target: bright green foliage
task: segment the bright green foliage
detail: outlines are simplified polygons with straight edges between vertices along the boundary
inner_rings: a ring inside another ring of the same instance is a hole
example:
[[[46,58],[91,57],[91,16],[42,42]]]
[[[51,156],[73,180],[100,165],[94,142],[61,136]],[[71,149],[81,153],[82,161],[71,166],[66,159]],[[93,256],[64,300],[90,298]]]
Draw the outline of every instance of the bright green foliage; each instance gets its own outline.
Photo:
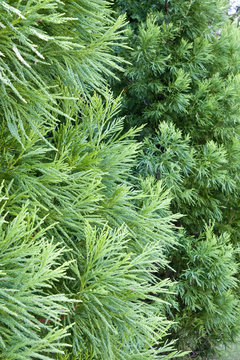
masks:
[[[62,265],[59,264],[64,252],[64,248],[56,245],[46,236],[46,231],[41,229],[41,224],[35,221],[37,216],[36,212],[31,215],[27,210],[27,204],[12,221],[7,220],[9,216],[5,209],[9,199],[5,196],[1,196],[1,208],[0,225],[1,229],[0,244],[0,358],[16,360],[24,359],[28,360],[33,358],[50,359],[49,353],[61,353],[67,333],[66,329],[62,327],[61,318],[67,315],[68,310],[65,306],[69,300],[66,296],[59,293],[55,294],[54,288],[58,280],[66,276],[67,263]]]
[[[116,21],[112,19],[110,9],[107,2],[95,0],[90,2],[85,0],[71,1],[49,0],[17,0],[9,2],[1,1],[0,6],[0,69],[1,91],[0,109],[3,116],[3,121],[7,124],[12,135],[20,140],[19,132],[24,130],[27,122],[37,133],[40,125],[50,127],[55,124],[59,114],[65,117],[69,117],[62,103],[66,97],[86,96],[93,89],[101,89],[106,82],[104,79],[105,75],[113,75],[112,69],[120,68],[118,64],[120,60],[112,54],[112,48],[118,40],[123,22],[121,17]]]
[[[113,100],[105,87],[107,76],[113,75],[112,70],[120,68],[121,59],[113,54],[122,31],[123,19],[113,20],[109,2],[102,0],[87,1],[31,0],[0,2],[0,62],[2,96],[0,102],[2,117],[0,128],[0,183],[3,183],[4,205],[2,227],[0,264],[1,276],[7,282],[0,282],[0,358],[6,360],[64,359],[99,360],[132,360],[171,359],[180,355],[166,338],[171,322],[167,319],[165,298],[170,297],[173,285],[169,279],[161,279],[155,273],[167,266],[166,251],[172,249],[176,242],[173,224],[179,217],[171,215],[169,191],[152,178],[144,179],[134,186],[133,169],[136,165],[140,146],[134,139],[141,129],[132,129],[123,134],[123,119],[119,118],[120,100]],[[92,95],[94,90],[106,96]],[[13,295],[9,296],[9,290],[14,290]]]
[[[79,257],[78,263],[73,268],[76,279],[72,285],[73,291],[82,302],[78,306],[74,315],[73,340],[74,352],[86,353],[91,350],[97,359],[134,359],[138,353],[139,359],[156,359],[156,351],[148,348],[157,344],[165,333],[169,323],[163,316],[163,305],[160,297],[167,291],[169,284],[164,281],[158,282],[153,274],[155,269],[153,260],[158,261],[161,248],[155,244],[148,246],[139,255],[129,250],[129,234],[123,227],[114,232],[106,228],[100,232],[87,226],[85,238],[85,248],[82,246],[78,253]],[[159,299],[155,298],[158,293]]]
[[[236,271],[234,255],[228,265],[225,260],[224,255],[226,248],[220,240],[226,230],[231,236],[230,240],[236,248],[239,240],[240,156],[240,116],[240,33],[236,25],[230,23],[227,16],[228,1],[140,1],[117,0],[115,5],[119,13],[126,13],[129,22],[128,35],[128,44],[134,50],[122,50],[121,54],[131,63],[121,77],[121,85],[116,82],[116,93],[124,92],[122,112],[126,117],[125,128],[146,124],[139,138],[144,144],[136,171],[136,175],[146,176],[151,175],[162,182],[171,192],[173,197],[172,210],[186,215],[176,222],[177,227],[185,226],[182,244],[184,254],[201,253],[201,246],[197,246],[199,241],[204,241],[211,251],[206,256],[207,261],[217,268],[218,264],[210,253],[215,250],[210,236],[205,236],[205,225],[211,221],[215,222],[213,238],[219,239],[219,247],[225,249],[218,254],[220,263],[226,264],[226,268],[220,268],[216,278],[217,292],[213,287],[209,287],[205,302],[201,303],[205,316],[199,316],[199,297],[203,296],[209,283],[207,276],[194,290],[196,294],[191,294],[191,281],[185,283],[185,290],[179,294],[179,313],[176,317],[182,325],[182,334],[180,327],[173,336],[191,336],[190,346],[195,352],[191,356],[209,356],[220,341],[225,342],[235,338],[239,318],[232,308],[238,303],[235,293],[236,287],[233,282],[227,282],[226,274],[233,276]],[[180,280],[186,271],[185,260],[175,254],[171,264],[176,273],[172,278]],[[221,296],[220,282],[225,284],[228,292],[227,299]],[[220,322],[218,308],[224,302],[224,316]],[[188,260],[189,273],[196,268],[195,262]],[[227,328],[226,332],[222,330],[224,323]],[[190,302],[188,295],[193,297]],[[204,273],[209,270],[203,268]]]
[[[105,105],[99,96],[94,96],[89,105],[85,104],[81,116],[72,124],[68,121],[57,127],[47,139],[53,147],[46,147],[43,139],[30,129],[27,138],[23,138],[24,150],[19,142],[6,134],[1,137],[1,145],[4,150],[2,158],[5,170],[1,175],[5,180],[6,185],[11,184],[9,191],[9,203],[5,206],[11,216],[18,213],[23,202],[28,199],[28,208],[33,212],[35,207],[39,208],[37,215],[42,221],[43,228],[47,228],[47,234],[54,237],[55,241],[63,242],[68,250],[65,254],[65,260],[74,260],[67,271],[70,279],[62,281],[58,291],[62,289],[68,298],[81,302],[69,307],[70,314],[64,318],[64,325],[73,325],[68,341],[74,354],[85,359],[89,350],[98,359],[155,359],[160,351],[164,360],[172,357],[172,346],[161,344],[170,324],[165,317],[165,305],[162,299],[172,286],[168,280],[159,280],[154,274],[158,267],[163,268],[167,263],[163,251],[175,243],[172,227],[172,222],[178,217],[173,217],[169,211],[170,199],[159,182],[155,188],[153,178],[141,182],[140,190],[134,190],[130,182],[131,170],[135,164],[139,146],[133,138],[137,130],[121,135],[123,123],[122,119],[111,120],[117,114],[120,104],[118,98],[115,102],[109,97]]]
[[[93,96],[90,105],[85,105],[80,119],[74,114],[76,121],[72,123],[68,121],[56,128],[48,138],[55,150],[44,145],[44,141],[29,128],[26,139],[22,138],[24,148],[5,131],[1,135],[1,146],[3,150],[1,157],[3,171],[0,176],[1,180],[5,179],[6,183],[14,182],[11,187],[12,200],[7,210],[15,215],[17,205],[21,206],[22,201],[30,200],[29,206],[33,209],[36,205],[39,209],[38,213],[40,218],[47,216],[44,222],[48,225],[57,222],[54,230],[50,230],[51,234],[61,240],[64,233],[66,243],[73,236],[83,235],[84,231],[84,223],[86,219],[93,224],[103,225],[106,221],[114,227],[126,224],[133,237],[140,240],[139,244],[146,245],[151,241],[158,240],[165,244],[171,242],[166,236],[166,232],[171,230],[171,219],[170,212],[166,210],[170,202],[161,186],[152,191],[150,180],[142,185],[143,191],[133,191],[131,181],[129,181],[131,170],[136,163],[139,145],[134,139],[139,130],[130,130],[127,134],[121,135],[123,119],[111,120],[116,116],[120,106],[119,98],[114,102],[110,97],[105,105],[99,96]],[[156,221],[156,212],[160,210],[165,217],[169,217],[169,221],[163,220]],[[156,198],[153,203],[149,202],[148,197]],[[159,238],[159,234],[163,230],[164,235]]]

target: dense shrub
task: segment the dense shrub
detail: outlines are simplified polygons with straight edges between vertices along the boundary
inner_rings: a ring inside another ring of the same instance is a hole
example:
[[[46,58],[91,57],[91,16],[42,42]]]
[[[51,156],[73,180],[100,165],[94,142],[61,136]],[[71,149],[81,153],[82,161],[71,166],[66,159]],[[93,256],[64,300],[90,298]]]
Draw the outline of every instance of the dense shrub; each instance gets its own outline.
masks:
[[[239,82],[240,78],[240,42],[239,29],[229,21],[227,13],[228,1],[137,1],[119,0],[114,3],[118,13],[125,13],[129,22],[128,33],[128,45],[133,49],[119,51],[131,63],[121,77],[121,84],[115,83],[116,93],[123,92],[122,114],[126,115],[125,128],[146,124],[139,138],[144,144],[136,170],[136,176],[153,176],[169,188],[173,196],[172,210],[186,215],[176,223],[177,227],[184,227],[184,231],[180,230],[182,247],[172,257],[172,267],[176,270],[172,277],[179,280],[178,314],[172,315],[180,324],[173,336],[180,337],[180,348],[189,346],[193,350],[192,357],[209,355],[214,352],[219,343],[230,341],[236,337],[239,320],[239,305],[234,275],[237,271],[235,259],[239,236],[240,148],[239,136],[240,92]],[[212,220],[215,224],[211,231],[212,236],[207,236],[205,228]],[[230,234],[230,241],[232,247],[222,240],[226,231]],[[209,282],[208,274],[214,279],[213,283]],[[226,274],[230,274],[231,281],[227,281]],[[229,260],[225,259],[225,254],[229,254]],[[196,258],[205,259],[199,263]],[[199,297],[205,297],[200,304]],[[197,278],[202,274],[201,281]]]

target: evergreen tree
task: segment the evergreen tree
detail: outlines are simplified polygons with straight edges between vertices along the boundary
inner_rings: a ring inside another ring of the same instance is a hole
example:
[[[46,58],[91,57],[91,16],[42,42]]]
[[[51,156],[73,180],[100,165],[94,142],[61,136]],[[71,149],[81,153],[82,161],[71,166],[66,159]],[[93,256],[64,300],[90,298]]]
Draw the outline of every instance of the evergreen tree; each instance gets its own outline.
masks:
[[[176,222],[176,227],[184,227],[185,231],[180,230],[181,246],[178,251],[170,254],[171,264],[175,271],[170,277],[178,280],[178,314],[173,311],[172,315],[179,323],[179,327],[174,329],[174,336],[180,337],[179,346],[193,349],[191,357],[201,358],[214,352],[220,342],[225,343],[234,339],[239,330],[239,304],[236,294],[236,251],[239,235],[239,199],[240,185],[239,170],[240,162],[239,121],[240,107],[239,98],[240,60],[239,31],[235,25],[230,23],[227,13],[228,1],[141,1],[117,0],[115,6],[119,13],[125,13],[129,22],[128,35],[128,44],[131,49],[120,52],[131,63],[121,77],[121,85],[116,84],[116,92],[123,91],[124,97],[122,112],[126,115],[125,128],[145,124],[145,127],[139,138],[144,140],[144,146],[135,172],[145,177],[152,175],[170,189],[173,196],[172,210],[187,215]],[[232,249],[229,244],[225,230],[231,235]],[[214,228],[205,227],[214,220]]]
[[[107,76],[112,75],[112,69],[119,68],[119,60],[111,50],[118,42],[123,24],[121,17],[116,22],[112,17],[109,3],[103,0],[53,1],[16,0],[9,3],[1,1],[0,43],[1,47],[1,82],[3,95],[1,99],[2,121],[0,127],[0,181],[2,188],[1,238],[0,285],[0,358],[5,360],[66,359],[98,360],[169,359],[180,356],[166,336],[171,323],[166,316],[166,298],[171,296],[173,284],[169,279],[160,279],[155,272],[168,266],[165,252],[176,244],[173,222],[179,217],[171,215],[169,192],[152,178],[143,179],[137,189],[133,184],[132,174],[139,151],[139,144],[134,139],[141,129],[131,129],[123,135],[123,119],[118,116],[120,99],[113,100],[105,87]],[[105,96],[92,95],[94,89]]]

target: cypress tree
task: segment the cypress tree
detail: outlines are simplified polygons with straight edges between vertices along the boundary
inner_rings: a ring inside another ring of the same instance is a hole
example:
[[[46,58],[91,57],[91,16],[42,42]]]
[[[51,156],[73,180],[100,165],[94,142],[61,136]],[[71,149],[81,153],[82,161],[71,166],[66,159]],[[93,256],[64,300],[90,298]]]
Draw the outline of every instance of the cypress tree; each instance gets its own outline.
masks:
[[[171,214],[169,191],[153,178],[143,179],[138,187],[133,185],[133,173],[140,147],[135,138],[141,129],[134,128],[123,134],[123,119],[119,116],[120,98],[114,100],[106,88],[106,77],[113,74],[112,69],[119,68],[121,60],[114,55],[112,48],[117,44],[122,31],[123,19],[114,20],[108,2],[103,0],[53,1],[15,1],[9,3],[2,1],[0,5],[1,83],[3,96],[0,101],[2,120],[0,127],[0,179],[2,195],[1,199],[0,276],[0,358],[5,360],[64,359],[100,360],[169,359],[180,355],[166,338],[171,322],[166,315],[166,298],[171,296],[173,284],[169,279],[161,279],[156,274],[157,270],[167,267],[166,251],[176,244],[173,222],[179,217]]]
[[[191,358],[203,358],[212,354],[221,342],[226,344],[236,338],[239,331],[239,300],[236,278],[237,269],[236,258],[236,250],[239,236],[239,168],[240,164],[239,117],[240,110],[239,95],[240,64],[239,30],[235,24],[231,24],[228,18],[228,1],[137,1],[119,0],[114,3],[118,12],[126,14],[129,22],[128,35],[128,44],[132,49],[119,51],[131,63],[121,77],[121,85],[115,84],[116,92],[123,91],[123,100],[122,113],[126,116],[125,128],[146,124],[139,138],[144,144],[135,173],[144,177],[153,176],[171,190],[173,198],[172,211],[186,215],[176,222],[181,246],[177,251],[169,254],[174,271],[170,276],[178,281],[177,311],[170,314],[180,324],[173,329],[173,336],[179,338],[179,348],[192,349]]]

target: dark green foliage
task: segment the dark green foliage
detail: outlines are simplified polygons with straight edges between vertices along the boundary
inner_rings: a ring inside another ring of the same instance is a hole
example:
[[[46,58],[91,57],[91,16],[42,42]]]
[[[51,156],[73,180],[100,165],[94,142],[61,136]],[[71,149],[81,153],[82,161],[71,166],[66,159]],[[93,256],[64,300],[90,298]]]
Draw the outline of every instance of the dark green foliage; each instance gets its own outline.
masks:
[[[201,359],[209,356],[209,350],[216,351],[216,346],[227,345],[238,337],[240,329],[239,325],[240,321],[240,309],[239,302],[234,292],[237,286],[236,276],[238,269],[235,258],[236,255],[231,244],[229,235],[225,233],[218,237],[213,232],[213,226],[205,226],[204,232],[202,232],[198,238],[194,237],[187,237],[183,236],[180,242],[182,246],[177,254],[173,256],[176,273],[179,309],[175,314],[175,318],[177,324],[174,330],[179,339],[179,346],[183,349],[193,349],[188,358],[196,357]]]
[[[233,307],[238,307],[237,289],[233,281],[237,271],[235,255],[231,255],[231,261],[227,262],[224,256],[228,252],[226,244],[221,240],[225,231],[231,235],[230,240],[236,249],[239,240],[240,150],[240,105],[239,100],[240,90],[240,33],[236,25],[230,23],[227,16],[228,1],[150,1],[136,2],[119,0],[114,3],[120,14],[125,12],[130,23],[128,30],[128,44],[134,50],[125,50],[119,53],[132,63],[121,77],[121,86],[116,82],[116,94],[120,90],[124,93],[122,112],[126,117],[125,128],[146,124],[139,138],[145,142],[136,169],[136,175],[146,176],[151,175],[162,182],[173,194],[172,210],[186,215],[176,222],[177,227],[184,227],[182,256],[174,255],[171,263],[176,272],[172,277],[179,280],[179,313],[174,315],[180,326],[174,330],[174,337],[180,337],[179,344],[180,348],[186,345],[184,338],[188,337],[190,348],[195,351],[191,356],[210,356],[220,342],[228,342],[236,337],[239,319]],[[209,279],[205,275],[198,285],[192,289],[197,266],[200,272],[212,274],[207,263],[211,263],[216,288],[210,286]],[[196,264],[193,256],[200,256],[204,242],[209,251],[205,257],[206,264]],[[205,226],[214,220],[215,225],[211,236],[205,236]],[[218,260],[211,255],[218,248],[224,250],[218,252]],[[218,269],[218,261],[226,266]],[[226,278],[226,274],[231,275],[231,282]],[[223,282],[227,290],[222,293]],[[207,298],[199,303],[203,294]],[[217,246],[213,245],[212,238],[216,240]],[[188,278],[183,281],[187,270]],[[224,323],[227,331],[222,331]],[[199,304],[202,309],[199,314]],[[219,270],[216,274],[214,268]]]
[[[237,156],[230,164],[229,157],[225,146],[212,140],[208,141],[203,145],[194,146],[188,134],[184,137],[180,131],[176,129],[173,123],[161,122],[154,136],[145,139],[143,148],[138,167],[138,171],[145,176],[149,174],[163,181],[166,186],[171,189],[174,196],[172,204],[175,211],[181,212],[184,205],[184,212],[188,215],[181,220],[189,231],[196,232],[201,231],[204,222],[211,218],[221,222],[226,211],[223,206],[226,197],[232,196],[232,203],[238,192],[238,169]],[[239,144],[237,139],[231,144],[234,148],[238,154]],[[194,222],[197,218],[199,223]]]
[[[209,25],[217,28],[218,26],[222,24],[222,14],[227,18],[227,8],[230,3],[226,0],[213,0],[210,5],[209,2],[205,0],[201,2],[199,1],[183,0],[177,3],[171,0],[144,0],[140,2],[136,0],[117,0],[115,3],[115,8],[120,13],[127,14],[127,20],[137,28],[139,20],[144,23],[150,12],[158,15],[159,19],[163,20],[166,24],[173,23],[175,28],[178,30],[179,40],[183,34],[188,36],[188,37],[201,35],[203,31],[205,32]]]

